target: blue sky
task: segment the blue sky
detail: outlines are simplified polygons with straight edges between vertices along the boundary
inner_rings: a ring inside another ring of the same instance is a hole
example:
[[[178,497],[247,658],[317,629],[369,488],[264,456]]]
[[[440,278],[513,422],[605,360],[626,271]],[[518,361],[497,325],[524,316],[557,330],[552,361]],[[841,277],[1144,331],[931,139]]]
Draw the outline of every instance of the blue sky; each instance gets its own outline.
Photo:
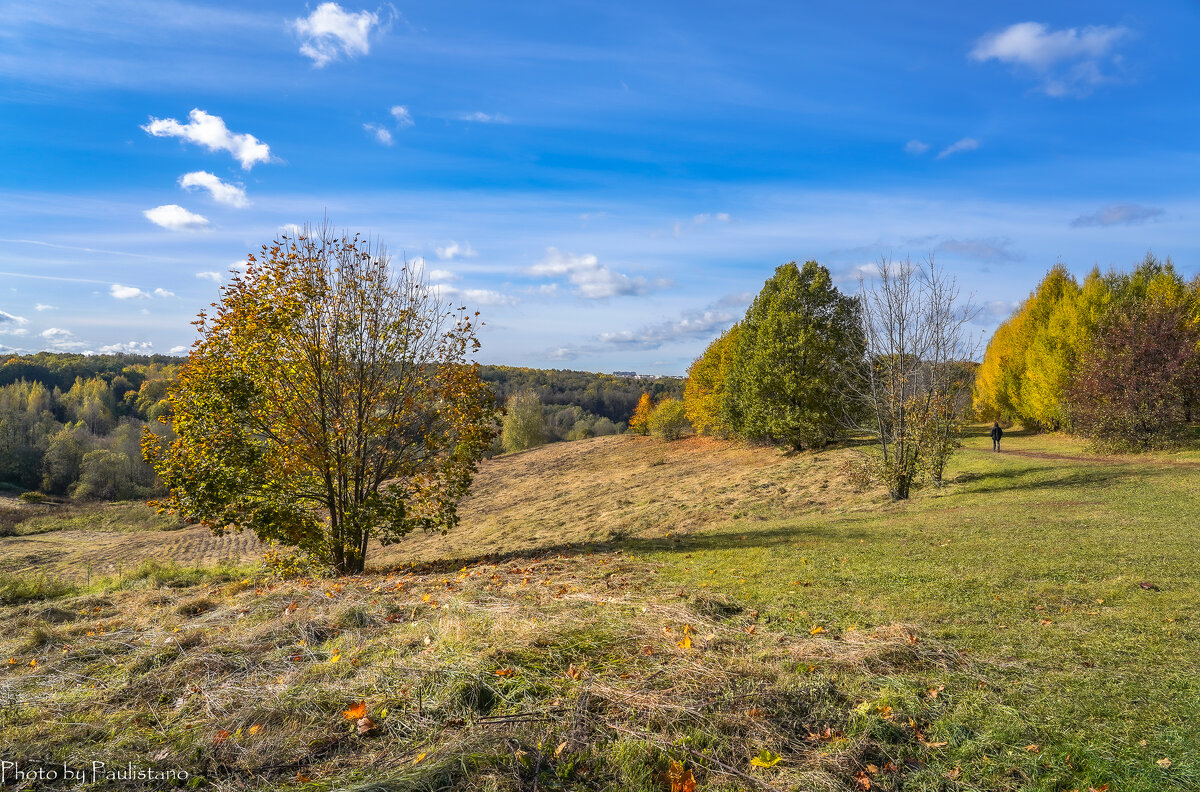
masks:
[[[1128,268],[1152,249],[1190,277],[1200,271],[1199,53],[1200,9],[1194,2],[965,4],[635,3],[191,3],[172,0],[10,1],[0,4],[0,351],[179,351],[191,343],[194,314],[214,300],[231,267],[294,223],[330,221],[383,239],[395,256],[419,259],[442,294],[484,312],[483,363],[680,374],[711,339],[738,317],[777,264],[816,258],[847,288],[879,256],[935,256],[984,307],[977,330],[987,335],[1058,259],[1080,276],[1094,266]]]

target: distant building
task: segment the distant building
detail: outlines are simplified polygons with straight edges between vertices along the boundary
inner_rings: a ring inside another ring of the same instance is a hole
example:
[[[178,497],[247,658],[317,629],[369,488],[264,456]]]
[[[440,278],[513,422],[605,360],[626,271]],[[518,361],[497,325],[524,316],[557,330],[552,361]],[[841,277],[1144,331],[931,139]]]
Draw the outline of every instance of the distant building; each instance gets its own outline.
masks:
[[[633,378],[637,378],[638,376],[636,372],[630,371],[614,371],[613,376]]]

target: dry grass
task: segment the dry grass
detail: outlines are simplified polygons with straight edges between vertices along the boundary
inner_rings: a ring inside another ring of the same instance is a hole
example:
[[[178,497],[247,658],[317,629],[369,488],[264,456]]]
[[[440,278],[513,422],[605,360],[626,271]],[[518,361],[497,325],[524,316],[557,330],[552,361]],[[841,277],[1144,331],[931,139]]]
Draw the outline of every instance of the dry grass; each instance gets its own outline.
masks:
[[[661,789],[672,760],[688,768],[707,789],[846,789],[871,767],[881,781],[904,771],[904,758],[920,750],[921,712],[866,711],[835,682],[840,674],[878,673],[893,666],[935,669],[963,663],[956,655],[919,640],[913,628],[901,626],[836,636],[774,633],[754,613],[728,600],[661,589],[655,568],[616,552],[447,569],[438,564],[342,580],[237,579],[178,588],[138,588],[151,578],[115,579],[94,592],[0,609],[6,630],[0,654],[11,661],[0,675],[0,723],[6,738],[0,759],[58,763],[92,761],[186,770],[221,789],[336,783],[338,788],[439,789]],[[751,767],[748,759],[763,747],[783,758],[770,770]],[[864,736],[863,719],[885,724],[889,732]],[[363,701],[369,724],[342,714]]]
[[[783,518],[803,512],[844,511],[877,506],[878,499],[855,492],[840,470],[847,454],[786,454],[774,448],[692,437],[669,443],[651,437],[609,436],[568,443],[560,443],[484,461],[464,507],[461,528],[445,536],[415,536],[398,545],[374,550],[372,563],[381,567],[411,559],[468,558],[568,545],[685,535],[735,520],[757,521]]]

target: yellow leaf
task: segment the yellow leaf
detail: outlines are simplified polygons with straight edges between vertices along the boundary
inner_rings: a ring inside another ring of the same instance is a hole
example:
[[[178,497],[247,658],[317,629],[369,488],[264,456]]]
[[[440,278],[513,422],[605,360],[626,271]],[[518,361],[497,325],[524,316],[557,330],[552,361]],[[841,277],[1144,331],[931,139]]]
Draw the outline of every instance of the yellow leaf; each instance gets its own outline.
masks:
[[[810,635],[815,635],[828,632],[824,627],[820,625],[815,625],[810,631]]]
[[[686,770],[678,763],[671,759],[668,771],[669,792],[695,792],[696,788],[696,782],[690,769]]]
[[[677,642],[677,646],[683,649],[690,649],[692,646],[692,641],[689,635],[685,635],[682,640]]]
[[[249,727],[247,731],[248,735],[253,735],[260,731],[263,727],[263,724],[255,724]]]
[[[769,749],[763,748],[757,756],[751,758],[750,763],[754,766],[766,768],[772,768],[781,761],[781,757],[772,753]]]
[[[421,762],[427,755],[425,752],[421,752],[413,761],[412,764],[415,765]]]
[[[558,758],[565,749],[567,745],[567,741],[562,741],[556,748],[554,752],[554,757]]]
[[[340,656],[340,649],[339,651],[335,651],[328,661],[331,665],[332,664],[340,662],[341,657]]]

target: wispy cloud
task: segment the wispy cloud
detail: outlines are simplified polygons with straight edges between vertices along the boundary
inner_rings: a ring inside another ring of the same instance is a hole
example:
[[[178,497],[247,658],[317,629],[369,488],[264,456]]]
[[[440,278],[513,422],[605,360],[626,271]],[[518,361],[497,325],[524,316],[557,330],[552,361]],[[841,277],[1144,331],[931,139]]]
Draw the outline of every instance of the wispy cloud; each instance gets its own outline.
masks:
[[[554,247],[548,247],[546,258],[528,269],[529,274],[542,277],[566,277],[576,295],[590,299],[594,299],[643,294],[650,290],[651,285],[643,276],[632,277],[612,270],[599,262],[597,256],[590,254],[578,255],[561,251]],[[658,281],[653,285],[660,288],[668,285],[665,281]]]
[[[500,124],[509,123],[510,119],[506,116],[498,113],[491,114],[479,111],[476,112],[462,113],[457,116],[458,120],[477,123],[496,123]]]
[[[993,60],[1013,65],[1034,75],[1040,80],[1040,87],[1048,96],[1059,97],[1086,92],[1092,87],[1107,81],[1102,67],[1115,62],[1112,52],[1119,42],[1129,36],[1131,31],[1124,27],[1103,25],[1053,30],[1043,23],[1021,22],[981,37],[968,55],[972,59],[981,62]]]
[[[215,283],[219,284],[223,281],[223,277],[221,273],[213,271],[202,271],[195,274],[196,278],[205,280],[209,280]]]
[[[935,252],[975,259],[991,263],[1010,261],[1021,261],[1025,258],[1022,253],[1011,250],[1011,240],[1004,238],[976,239],[951,239],[940,240],[934,248]]]
[[[937,159],[941,159],[958,153],[976,150],[980,147],[980,141],[974,138],[966,137],[955,142],[946,147],[938,153]]]
[[[672,224],[672,235],[678,240],[687,228],[704,226],[710,223],[727,223],[731,222],[732,218],[730,214],[726,212],[717,212],[715,213],[702,213],[694,215],[690,222],[681,221],[677,221]]]
[[[406,106],[400,105],[395,105],[389,110],[394,120],[396,127],[401,129],[413,126],[415,122],[410,112]]]
[[[184,124],[173,118],[160,119],[152,116],[150,122],[140,128],[155,137],[173,137],[202,146],[211,151],[227,151],[240,163],[243,169],[248,170],[258,163],[270,161],[270,147],[249,133],[232,133],[220,116],[212,115],[198,108],[190,111],[188,123]]]
[[[1132,204],[1112,204],[1093,213],[1081,215],[1072,220],[1070,226],[1075,227],[1130,225],[1139,224],[1162,217],[1166,212],[1161,208]]]
[[[185,174],[179,179],[180,186],[186,189],[202,188],[208,191],[215,202],[239,208],[244,208],[250,205],[243,186],[225,182],[215,175],[205,171],[198,171]]]
[[[448,245],[435,248],[435,252],[438,258],[444,260],[451,260],[457,257],[470,258],[478,255],[468,241],[461,244],[456,241],[451,241]]]
[[[386,146],[392,146],[394,141],[392,133],[387,129],[375,123],[363,123],[363,129],[375,139],[379,143]]]
[[[930,144],[924,142],[916,139],[911,139],[905,145],[904,150],[911,155],[919,155],[924,153],[930,149]]]
[[[35,310],[40,312],[50,310],[56,310],[59,308],[57,306],[46,304],[40,303],[35,304]]]
[[[209,223],[208,219],[198,214],[193,213],[176,204],[167,204],[143,211],[144,216],[153,223],[165,229],[176,231],[189,231],[200,230],[207,227]]]
[[[355,13],[346,10],[334,2],[323,2],[307,16],[293,20],[291,26],[301,39],[300,53],[313,60],[315,67],[320,68],[343,57],[355,57],[369,54],[371,30],[380,24],[380,18],[377,13],[365,11]]]
[[[56,351],[73,351],[82,349],[88,346],[83,342],[78,340],[70,330],[63,328],[51,327],[41,332],[40,336],[45,344]]]

